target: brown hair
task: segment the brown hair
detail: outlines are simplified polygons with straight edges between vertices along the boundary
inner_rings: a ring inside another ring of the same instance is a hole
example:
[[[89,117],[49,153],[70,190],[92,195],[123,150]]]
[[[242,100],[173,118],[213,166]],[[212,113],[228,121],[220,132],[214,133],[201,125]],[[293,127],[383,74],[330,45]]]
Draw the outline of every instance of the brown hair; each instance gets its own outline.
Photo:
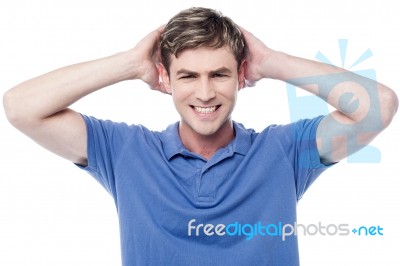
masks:
[[[206,8],[194,7],[182,11],[169,20],[162,36],[160,45],[161,51],[161,60],[169,74],[169,69],[171,61],[170,56],[174,54],[177,58],[181,52],[187,49],[193,49],[206,46],[207,47],[219,48],[226,45],[230,48],[238,63],[238,68],[245,55],[245,44],[243,36],[238,26],[229,18],[223,15],[218,11]]]

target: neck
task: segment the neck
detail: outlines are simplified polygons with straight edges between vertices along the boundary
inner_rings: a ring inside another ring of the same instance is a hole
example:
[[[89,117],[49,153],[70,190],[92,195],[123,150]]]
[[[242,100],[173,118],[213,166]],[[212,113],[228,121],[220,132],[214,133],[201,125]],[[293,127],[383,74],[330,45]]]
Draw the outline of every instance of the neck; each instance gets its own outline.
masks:
[[[185,147],[190,151],[194,153],[198,154],[207,159],[211,158],[217,150],[226,146],[233,140],[235,136],[232,121],[230,120],[223,125],[218,130],[218,131],[210,135],[202,135],[189,128],[182,126],[182,123],[180,123],[179,130],[179,134],[182,142]]]

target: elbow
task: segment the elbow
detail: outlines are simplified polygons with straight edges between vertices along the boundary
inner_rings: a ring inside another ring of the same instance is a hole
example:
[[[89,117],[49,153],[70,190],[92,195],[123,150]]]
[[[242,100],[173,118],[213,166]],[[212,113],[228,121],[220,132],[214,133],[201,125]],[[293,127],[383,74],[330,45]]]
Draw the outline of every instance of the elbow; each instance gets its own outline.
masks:
[[[11,89],[6,92],[3,96],[3,106],[6,117],[8,120],[14,127],[19,128],[22,126],[26,116],[24,114],[23,116],[23,111],[24,107],[22,106],[21,101],[14,91]]]
[[[14,93],[11,91],[13,90],[8,90],[3,96],[3,106],[6,117],[10,123],[14,125],[18,120],[17,115],[15,111],[15,106]]]
[[[396,94],[392,89],[386,87],[381,91],[380,98],[380,103],[381,117],[382,125],[383,129],[388,127],[391,123],[396,113],[397,113],[399,102],[398,98]]]

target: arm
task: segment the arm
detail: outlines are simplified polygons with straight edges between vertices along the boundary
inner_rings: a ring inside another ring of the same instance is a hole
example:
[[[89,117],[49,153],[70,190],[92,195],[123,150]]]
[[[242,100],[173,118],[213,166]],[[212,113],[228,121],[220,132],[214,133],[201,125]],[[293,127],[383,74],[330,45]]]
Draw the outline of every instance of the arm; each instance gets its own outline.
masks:
[[[246,30],[242,29],[248,50],[246,58],[247,66],[245,75],[248,85],[253,85],[262,78],[269,78],[281,80],[303,89],[321,98],[336,109],[321,121],[317,130],[317,145],[320,156],[322,162],[327,164],[339,161],[365,146],[369,143],[390,124],[398,108],[398,99],[394,91],[382,84],[337,67],[293,56],[272,50]]]
[[[95,91],[118,82],[131,79],[140,79],[147,83],[152,88],[165,92],[164,87],[159,82],[159,77],[156,65],[158,61],[158,43],[163,27],[161,27],[147,36],[132,49],[109,57],[65,67],[22,83],[11,89],[4,94],[3,103],[8,120],[19,130],[47,149],[69,160],[82,165],[87,165],[86,136],[86,127],[80,114],[67,107],[83,97]]]

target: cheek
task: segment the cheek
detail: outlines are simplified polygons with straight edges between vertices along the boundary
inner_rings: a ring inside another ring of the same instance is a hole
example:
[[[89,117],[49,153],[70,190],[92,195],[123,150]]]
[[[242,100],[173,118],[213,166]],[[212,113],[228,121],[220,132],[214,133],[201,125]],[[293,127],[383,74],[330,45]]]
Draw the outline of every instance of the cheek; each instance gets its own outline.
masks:
[[[179,104],[179,103],[184,101],[190,97],[191,93],[189,88],[174,87],[171,91],[172,91],[172,97],[175,104]]]
[[[225,98],[232,99],[236,99],[238,91],[239,91],[238,83],[236,82],[231,82],[230,84],[226,84],[219,89],[219,94],[224,96]]]

